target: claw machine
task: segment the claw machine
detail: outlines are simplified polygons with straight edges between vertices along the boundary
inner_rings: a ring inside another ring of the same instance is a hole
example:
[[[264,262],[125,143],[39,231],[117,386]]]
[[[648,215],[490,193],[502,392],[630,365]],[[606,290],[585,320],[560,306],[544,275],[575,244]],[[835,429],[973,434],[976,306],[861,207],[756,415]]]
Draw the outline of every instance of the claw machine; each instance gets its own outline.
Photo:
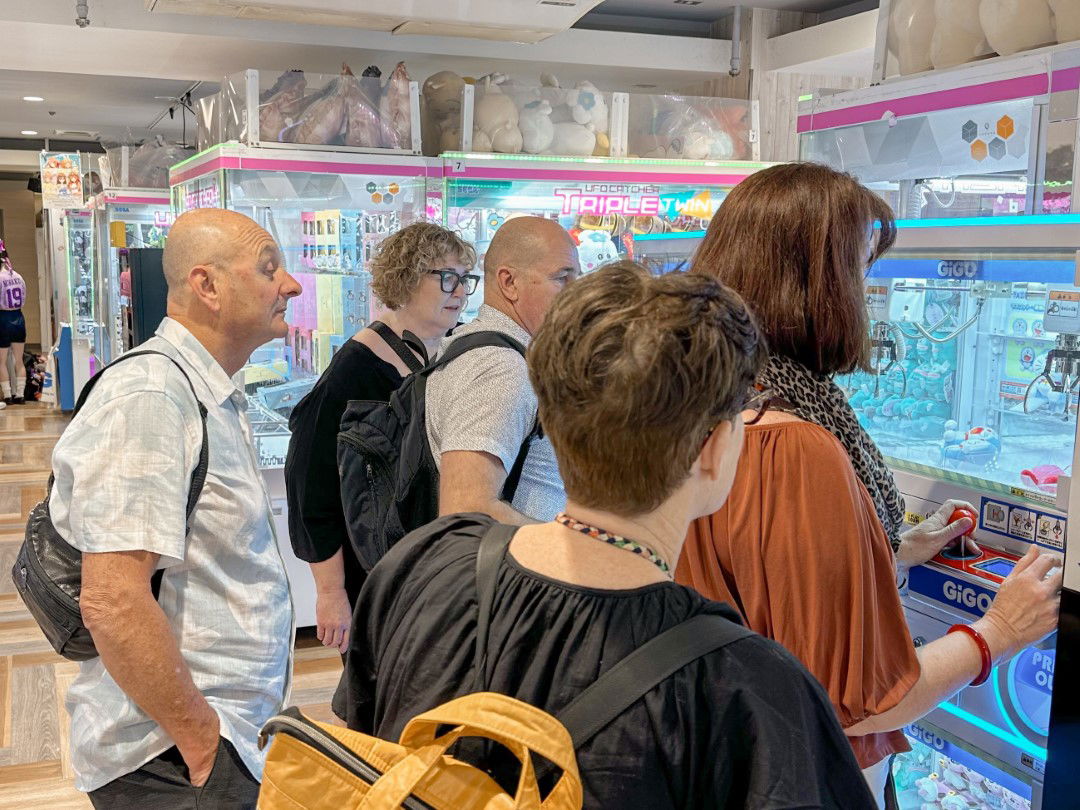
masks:
[[[270,492],[280,544],[293,587],[298,626],[314,624],[314,585],[307,565],[297,560],[289,547],[283,466],[288,449],[290,412],[327,367],[335,351],[379,314],[380,304],[370,295],[368,266],[374,249],[385,236],[414,221],[436,218],[441,164],[421,156],[417,89],[399,66],[384,85],[376,76],[355,77],[346,67],[338,77],[290,71],[278,77],[252,69],[226,78],[215,101],[212,119],[199,125],[224,140],[170,169],[172,208],[176,216],[195,208],[219,207],[246,214],[263,226],[279,243],[288,269],[304,289],[288,306],[289,335],[258,348],[241,372],[258,458]]]
[[[950,497],[970,501],[979,511],[974,535],[983,553],[974,557],[948,548],[926,565],[912,569],[902,601],[916,646],[942,636],[952,624],[968,622],[985,613],[1003,579],[1032,543],[1063,558],[1067,565],[1080,566],[1080,529],[1070,519],[1070,484],[1075,464],[1080,361],[1079,215],[899,221],[896,247],[868,271],[867,298],[872,323],[870,368],[840,380],[860,421],[886,456],[906,501],[908,522],[916,523]],[[985,685],[966,688],[905,730],[913,750],[894,759],[894,779],[900,810],[955,807],[1056,808],[1070,806],[1046,798],[1064,774],[1075,767],[1075,750],[1054,735],[1075,726],[1075,719],[1053,708],[1080,675],[1075,663],[1064,673],[1059,655],[1080,640],[1066,610],[1060,630],[994,670]]]
[[[169,189],[107,188],[87,201],[87,207],[92,213],[95,250],[96,321],[101,324],[103,333],[98,356],[103,364],[110,362],[131,347],[131,306],[130,267],[128,263],[128,250],[134,248],[162,248],[172,217]]]

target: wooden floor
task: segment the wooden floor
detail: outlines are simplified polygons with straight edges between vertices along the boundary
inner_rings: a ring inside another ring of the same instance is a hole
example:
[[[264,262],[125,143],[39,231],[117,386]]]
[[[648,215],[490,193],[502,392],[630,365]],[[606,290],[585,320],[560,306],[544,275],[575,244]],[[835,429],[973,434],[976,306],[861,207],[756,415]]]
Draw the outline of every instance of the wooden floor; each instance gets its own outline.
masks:
[[[51,450],[67,420],[57,412],[35,403],[0,410],[0,810],[90,808],[89,800],[73,787],[68,748],[68,717],[62,701],[67,688],[78,672],[78,665],[56,656],[16,594],[9,574],[24,531],[25,517],[31,507],[45,496]],[[291,702],[316,719],[330,721],[329,701],[341,671],[340,657],[304,635],[297,642],[294,685]]]

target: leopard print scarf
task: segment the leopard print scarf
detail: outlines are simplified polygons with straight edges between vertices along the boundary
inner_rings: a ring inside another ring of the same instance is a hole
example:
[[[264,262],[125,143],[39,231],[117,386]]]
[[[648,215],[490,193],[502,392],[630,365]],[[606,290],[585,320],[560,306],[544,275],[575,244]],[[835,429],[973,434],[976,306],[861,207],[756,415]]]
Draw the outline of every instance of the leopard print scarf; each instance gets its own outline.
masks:
[[[900,541],[900,531],[904,521],[905,501],[896,486],[894,478],[876,445],[859,423],[843,392],[830,377],[812,372],[800,363],[784,356],[773,355],[757,379],[759,385],[770,390],[793,405],[792,413],[802,419],[817,424],[829,431],[844,445],[855,470],[874,502],[877,514],[895,551]]]

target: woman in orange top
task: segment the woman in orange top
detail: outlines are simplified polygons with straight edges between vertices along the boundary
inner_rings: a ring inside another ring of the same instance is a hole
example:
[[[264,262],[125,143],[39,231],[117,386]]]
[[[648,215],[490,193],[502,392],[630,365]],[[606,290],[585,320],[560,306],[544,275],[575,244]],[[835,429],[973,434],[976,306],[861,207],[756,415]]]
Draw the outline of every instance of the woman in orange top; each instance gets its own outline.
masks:
[[[1056,563],[1033,548],[1002,586],[990,612],[970,626],[974,633],[954,633],[914,650],[895,585],[909,567],[923,563],[971,527],[970,519],[947,522],[958,502],[949,501],[919,526],[901,532],[905,504],[883,459],[831,377],[869,364],[869,326],[863,291],[864,271],[891,247],[896,233],[892,212],[884,202],[849,176],[820,165],[795,163],[772,167],[750,176],[728,194],[695,257],[693,271],[712,275],[739,292],[756,313],[773,353],[756,386],[772,393],[773,412],[743,416],[748,426],[734,487],[723,509],[692,524],[675,577],[710,598],[731,603],[755,631],[776,640],[798,657],[826,688],[878,801],[882,803],[890,755],[909,748],[900,730],[989,669],[1049,633],[1055,627],[1061,572],[1046,577]]]

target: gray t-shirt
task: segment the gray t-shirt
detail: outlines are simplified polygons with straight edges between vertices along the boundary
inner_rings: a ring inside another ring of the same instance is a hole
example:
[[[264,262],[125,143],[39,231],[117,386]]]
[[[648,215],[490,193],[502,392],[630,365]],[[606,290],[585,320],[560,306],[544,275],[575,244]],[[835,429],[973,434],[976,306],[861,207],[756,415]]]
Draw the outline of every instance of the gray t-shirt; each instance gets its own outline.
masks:
[[[426,422],[428,439],[436,464],[441,467],[441,454],[450,451],[475,451],[486,452],[499,458],[509,474],[522,444],[534,425],[538,404],[530,383],[525,359],[512,348],[484,347],[469,351],[446,367],[433,372],[428,379],[426,394]],[[532,442],[524,464],[521,479],[512,504],[518,511],[536,520],[550,520],[565,507],[566,497],[553,448],[545,436]],[[487,305],[482,305],[475,320],[459,328],[443,342],[442,351],[457,337],[480,331],[501,331],[528,347],[530,335],[508,316]]]

